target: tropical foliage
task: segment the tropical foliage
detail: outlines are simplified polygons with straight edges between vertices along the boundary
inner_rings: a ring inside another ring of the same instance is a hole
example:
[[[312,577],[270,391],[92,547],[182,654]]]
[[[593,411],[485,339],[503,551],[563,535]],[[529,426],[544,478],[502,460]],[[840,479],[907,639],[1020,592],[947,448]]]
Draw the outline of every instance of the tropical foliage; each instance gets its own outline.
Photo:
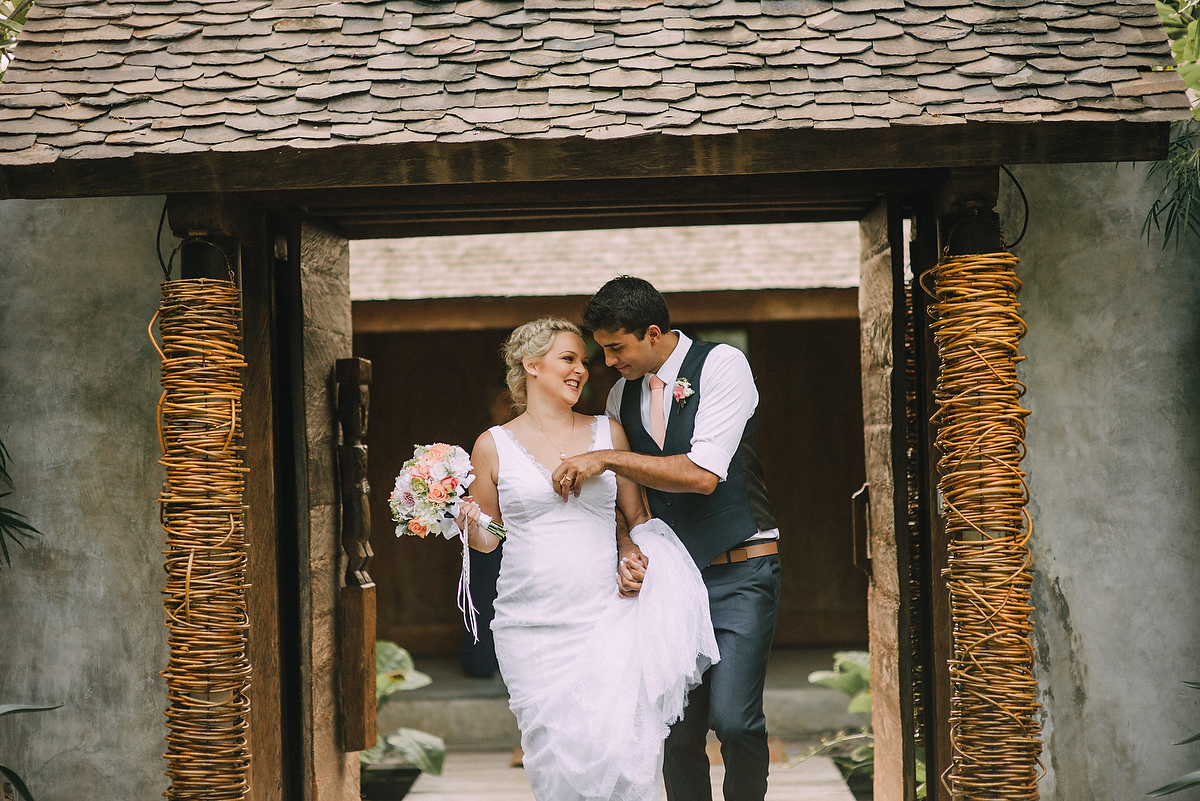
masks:
[[[445,743],[440,737],[421,731],[402,727],[390,735],[378,735],[376,746],[360,753],[360,762],[365,765],[381,762],[390,754],[396,754],[428,774],[441,775],[445,757]],[[430,676],[416,669],[412,658],[407,651],[393,642],[381,640],[376,642],[376,691],[377,711],[396,692],[415,690],[430,684],[432,680]]]
[[[24,548],[24,540],[40,533],[35,528],[24,520],[24,516],[0,504],[0,554],[5,566],[11,567],[10,542]],[[15,486],[8,469],[11,458],[4,444],[0,440],[0,489],[8,490],[0,493],[0,502],[12,494]]]
[[[872,695],[869,651],[844,651],[835,653],[833,670],[815,671],[808,676],[809,682],[839,690],[851,698],[847,712],[871,714],[872,708]],[[834,738],[822,739],[821,743],[796,759],[792,765],[827,751],[846,779],[850,780],[857,776],[870,776],[874,774],[874,738],[872,726],[868,725],[856,731],[839,731]],[[924,749],[917,748],[915,764],[916,799],[925,799],[927,794]]]
[[[26,801],[34,801],[31,793],[22,779],[10,768],[0,765],[0,778],[12,784],[19,796]],[[58,709],[62,705],[54,706],[42,706],[11,704],[0,704],[0,716],[12,714],[37,712]]]
[[[1144,222],[1143,233],[1149,240],[1153,232],[1162,230],[1164,248],[1172,240],[1178,249],[1187,230],[1200,237],[1200,103],[1197,99],[1200,95],[1200,0],[1157,0],[1156,6],[1171,44],[1176,70],[1184,80],[1192,100],[1192,120],[1174,123],[1172,127],[1172,137],[1167,160],[1156,163],[1150,170],[1150,180],[1162,180],[1163,185]]]
[[[0,0],[0,79],[1,81],[11,58],[12,51],[15,46],[17,36],[23,27],[28,11],[33,4],[33,0]]]
[[[1157,797],[1172,794],[1200,784],[1200,770],[1196,770],[1178,778],[1171,782],[1147,793],[1146,796]],[[1200,740],[1200,733],[1197,733],[1175,744],[1182,745],[1192,743]],[[1200,689],[1200,682],[1182,681],[1185,686],[1195,689]]]

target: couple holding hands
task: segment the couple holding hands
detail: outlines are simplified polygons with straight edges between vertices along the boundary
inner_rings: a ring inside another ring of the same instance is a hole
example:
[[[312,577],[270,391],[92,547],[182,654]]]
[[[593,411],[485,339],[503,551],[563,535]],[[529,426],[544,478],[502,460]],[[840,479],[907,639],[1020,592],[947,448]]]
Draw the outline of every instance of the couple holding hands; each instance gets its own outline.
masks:
[[[645,801],[658,798],[663,780],[669,801],[711,801],[710,772],[705,746],[709,729],[716,729],[725,766],[724,796],[727,801],[762,801],[766,791],[769,758],[762,698],[766,664],[777,615],[780,581],[776,527],[763,480],[757,444],[757,392],[748,362],[738,349],[694,340],[671,328],[667,303],[645,280],[624,276],[607,282],[587,304],[582,320],[622,378],[611,390],[605,416],[587,417],[572,410],[588,377],[587,350],[579,328],[565,320],[541,319],[518,327],[504,345],[508,385],[520,416],[479,436],[471,456],[476,478],[462,517],[472,548],[490,552],[499,541],[477,524],[481,509],[508,528],[492,625],[499,664],[520,729],[526,770],[537,801]]]

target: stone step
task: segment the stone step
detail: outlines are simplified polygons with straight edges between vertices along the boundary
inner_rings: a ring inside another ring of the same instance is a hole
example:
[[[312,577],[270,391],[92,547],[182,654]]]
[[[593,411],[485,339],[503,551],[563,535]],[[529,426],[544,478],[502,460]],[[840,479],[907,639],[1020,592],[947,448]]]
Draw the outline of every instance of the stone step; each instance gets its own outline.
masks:
[[[418,690],[394,695],[379,713],[379,730],[386,733],[402,726],[427,731],[444,738],[453,751],[511,748],[519,744],[520,735],[515,718],[509,709],[507,691],[499,675],[488,680],[464,676],[456,659],[419,659],[417,667],[433,676],[433,684]],[[840,692],[808,683],[806,678],[811,671],[831,668],[833,649],[777,649],[771,653],[764,693],[764,706],[769,734],[788,742],[804,741],[840,729],[853,729],[869,724],[869,716],[845,712],[849,699]]]

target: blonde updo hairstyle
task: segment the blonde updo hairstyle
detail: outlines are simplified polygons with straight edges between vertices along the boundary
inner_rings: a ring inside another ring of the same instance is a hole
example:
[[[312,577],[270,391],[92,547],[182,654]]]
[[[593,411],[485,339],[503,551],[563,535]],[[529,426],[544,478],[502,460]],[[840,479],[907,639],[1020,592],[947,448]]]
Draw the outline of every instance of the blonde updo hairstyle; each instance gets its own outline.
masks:
[[[513,406],[518,414],[523,413],[527,405],[527,374],[523,364],[527,360],[536,360],[545,356],[549,351],[557,334],[567,332],[582,336],[580,328],[569,321],[557,318],[542,318],[522,325],[515,329],[501,348],[501,354],[507,366],[506,382],[513,401]]]

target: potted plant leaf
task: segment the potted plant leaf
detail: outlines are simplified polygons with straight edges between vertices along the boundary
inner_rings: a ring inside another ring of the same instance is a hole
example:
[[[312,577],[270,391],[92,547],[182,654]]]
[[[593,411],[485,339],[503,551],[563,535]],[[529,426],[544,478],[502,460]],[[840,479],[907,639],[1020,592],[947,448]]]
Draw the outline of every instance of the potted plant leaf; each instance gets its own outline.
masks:
[[[438,775],[442,772],[445,756],[445,744],[441,738],[423,731],[401,727],[391,734],[379,734],[374,747],[360,753],[361,775],[361,796],[364,801],[400,801],[422,772]],[[376,642],[376,699],[378,711],[394,693],[419,689],[433,682],[429,675],[417,670],[410,654],[394,642],[381,640]]]

